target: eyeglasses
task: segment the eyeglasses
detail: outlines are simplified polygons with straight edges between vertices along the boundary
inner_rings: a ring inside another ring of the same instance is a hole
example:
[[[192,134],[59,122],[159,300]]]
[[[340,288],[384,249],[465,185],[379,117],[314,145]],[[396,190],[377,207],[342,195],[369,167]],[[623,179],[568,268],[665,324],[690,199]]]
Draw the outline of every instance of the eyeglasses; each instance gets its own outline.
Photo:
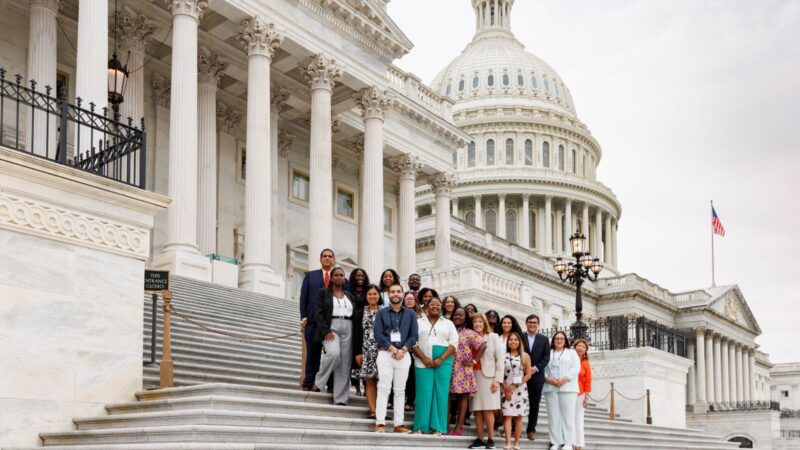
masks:
[[[565,338],[561,337],[558,337],[554,338],[554,341],[565,341]]]

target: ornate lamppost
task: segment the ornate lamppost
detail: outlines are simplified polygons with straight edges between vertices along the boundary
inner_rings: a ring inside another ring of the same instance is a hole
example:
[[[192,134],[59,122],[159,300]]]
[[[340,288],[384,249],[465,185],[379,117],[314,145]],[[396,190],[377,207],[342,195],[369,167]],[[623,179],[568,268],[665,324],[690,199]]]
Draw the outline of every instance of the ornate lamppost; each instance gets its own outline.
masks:
[[[559,257],[553,262],[553,267],[558,274],[560,279],[576,286],[576,321],[571,327],[572,339],[586,339],[587,335],[588,325],[582,321],[582,303],[581,286],[586,279],[593,282],[597,280],[599,274],[604,267],[602,262],[598,258],[594,258],[586,250],[586,236],[578,231],[569,238],[573,256],[576,262],[568,262]]]

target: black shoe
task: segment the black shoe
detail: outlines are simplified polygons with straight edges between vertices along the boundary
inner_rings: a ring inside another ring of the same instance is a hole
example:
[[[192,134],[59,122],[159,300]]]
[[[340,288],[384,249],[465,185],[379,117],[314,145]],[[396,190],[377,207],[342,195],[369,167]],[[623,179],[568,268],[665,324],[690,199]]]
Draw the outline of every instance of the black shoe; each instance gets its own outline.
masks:
[[[485,447],[487,449],[496,449],[494,441],[490,439],[488,439],[485,444],[486,444]]]
[[[468,448],[472,449],[481,448],[485,448],[486,443],[477,437],[473,442]]]
[[[348,406],[344,403],[343,403],[339,402],[341,403],[336,403],[335,406]]]

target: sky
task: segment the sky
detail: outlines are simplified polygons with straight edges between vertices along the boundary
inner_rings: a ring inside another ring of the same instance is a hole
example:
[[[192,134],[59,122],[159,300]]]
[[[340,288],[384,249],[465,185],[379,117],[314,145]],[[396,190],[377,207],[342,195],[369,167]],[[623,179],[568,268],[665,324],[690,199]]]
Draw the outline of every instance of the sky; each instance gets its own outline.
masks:
[[[619,223],[619,261],[623,273],[634,272],[676,293],[711,286],[711,248],[710,203],[712,199],[727,235],[715,239],[717,285],[738,284],[764,333],[755,340],[775,363],[800,361],[800,349],[795,343],[800,334],[800,210],[797,206],[800,185],[800,1],[757,0],[516,0],[512,13],[512,30],[527,49],[552,65],[570,90],[579,116],[602,146],[603,156],[598,169],[598,179],[614,190],[624,209]],[[415,45],[411,53],[394,63],[430,83],[438,72],[462,51],[474,34],[474,14],[469,0],[392,0],[388,12]]]

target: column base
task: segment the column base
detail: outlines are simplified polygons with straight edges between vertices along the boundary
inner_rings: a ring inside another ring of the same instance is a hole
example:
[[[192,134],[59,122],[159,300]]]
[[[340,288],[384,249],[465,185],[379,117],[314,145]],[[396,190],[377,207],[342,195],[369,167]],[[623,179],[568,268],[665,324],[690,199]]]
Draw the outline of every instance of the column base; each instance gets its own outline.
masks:
[[[281,298],[285,297],[285,289],[283,277],[273,271],[269,266],[258,264],[251,264],[245,263],[239,271],[239,288],[262,294],[268,295]]]
[[[197,250],[190,247],[175,247],[171,248],[168,244],[161,256],[153,261],[154,268],[162,270],[169,270],[172,275],[177,275],[208,282],[212,282],[212,275],[211,264],[208,258],[201,255]]]
[[[693,406],[693,413],[696,414],[704,414],[708,412],[708,404],[705,402],[696,402]]]

